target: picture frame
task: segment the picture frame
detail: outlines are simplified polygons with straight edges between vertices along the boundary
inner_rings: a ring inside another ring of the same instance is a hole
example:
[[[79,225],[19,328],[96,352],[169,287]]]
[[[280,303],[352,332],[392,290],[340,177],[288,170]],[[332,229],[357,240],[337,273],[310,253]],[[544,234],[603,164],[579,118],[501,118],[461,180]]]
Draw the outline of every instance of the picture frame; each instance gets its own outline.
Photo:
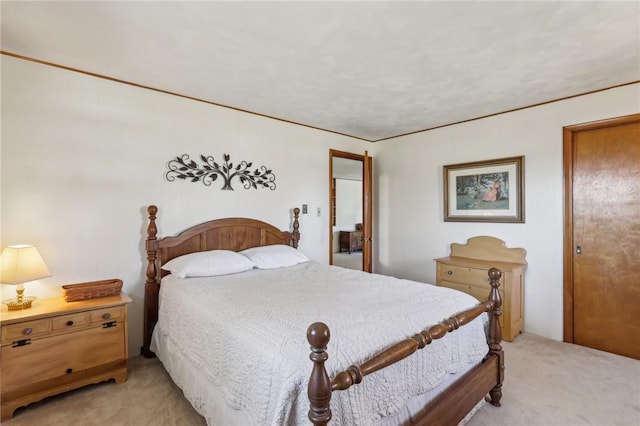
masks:
[[[444,185],[444,222],[486,222],[525,223],[524,196],[524,156],[512,157],[447,165],[443,165]]]

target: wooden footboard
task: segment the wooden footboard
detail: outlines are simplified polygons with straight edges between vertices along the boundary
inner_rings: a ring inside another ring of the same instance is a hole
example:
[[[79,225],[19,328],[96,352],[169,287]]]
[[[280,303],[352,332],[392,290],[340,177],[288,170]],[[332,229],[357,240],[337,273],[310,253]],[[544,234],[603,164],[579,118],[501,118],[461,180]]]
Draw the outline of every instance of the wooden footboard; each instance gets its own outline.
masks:
[[[479,304],[475,307],[457,314],[409,338],[399,342],[360,365],[353,365],[330,379],[325,367],[325,361],[329,358],[326,350],[330,337],[330,330],[326,324],[319,322],[311,324],[307,331],[307,339],[311,347],[310,358],[314,363],[308,386],[308,396],[310,403],[309,418],[314,425],[325,425],[331,420],[332,414],[330,406],[332,391],[345,390],[355,384],[359,384],[364,377],[403,359],[449,333],[467,324],[485,312],[489,313],[489,326],[488,337],[489,351],[483,362],[468,372],[427,405],[416,418],[414,424],[423,425],[455,425],[489,392],[492,405],[500,406],[504,373],[504,356],[501,344],[502,336],[499,320],[502,302],[498,289],[502,274],[499,269],[491,268],[488,272],[491,288],[488,300]]]

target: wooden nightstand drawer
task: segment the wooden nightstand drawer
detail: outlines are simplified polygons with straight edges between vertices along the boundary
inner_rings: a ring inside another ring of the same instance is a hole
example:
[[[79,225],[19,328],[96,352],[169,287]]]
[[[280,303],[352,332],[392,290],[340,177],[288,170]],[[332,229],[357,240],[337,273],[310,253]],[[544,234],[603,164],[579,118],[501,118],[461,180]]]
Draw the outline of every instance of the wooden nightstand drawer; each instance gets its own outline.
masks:
[[[88,327],[89,323],[89,315],[86,313],[80,313],[76,314],[64,315],[52,318],[52,331],[71,330],[79,329]]]
[[[57,334],[67,331],[71,331],[88,327],[90,318],[89,313],[85,312],[57,316],[46,319],[30,321],[26,321],[18,324],[2,326],[2,344],[12,344],[15,340],[31,339],[35,339]]]
[[[479,301],[485,301],[489,298],[490,286],[484,287],[472,285],[456,283],[444,280],[437,284],[438,285],[458,290],[471,295],[475,297]],[[504,301],[504,292],[502,288],[500,288],[499,293]]]
[[[28,321],[17,324],[2,326],[2,344],[10,344],[17,340],[33,338],[44,335],[47,335],[50,331],[51,327],[51,323],[49,319]]]
[[[488,281],[487,269],[479,269],[455,265],[442,264],[442,278],[448,281],[473,285],[486,289],[484,299],[485,301],[490,289]]]
[[[124,317],[124,313],[125,311],[123,306],[116,306],[108,308],[93,310],[90,312],[92,324],[98,323],[102,323],[112,321],[122,321]]]

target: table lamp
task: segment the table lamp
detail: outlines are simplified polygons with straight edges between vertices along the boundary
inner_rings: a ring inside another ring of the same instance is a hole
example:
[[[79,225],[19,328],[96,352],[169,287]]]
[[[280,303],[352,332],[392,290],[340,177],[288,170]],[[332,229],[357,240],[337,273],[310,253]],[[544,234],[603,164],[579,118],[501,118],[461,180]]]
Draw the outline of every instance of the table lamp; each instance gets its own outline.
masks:
[[[30,308],[36,297],[23,297],[24,289],[23,283],[49,277],[52,275],[36,247],[32,245],[16,245],[6,247],[3,251],[1,257],[0,282],[3,283],[17,285],[17,298],[5,300],[2,303],[7,305],[9,310],[17,310]]]

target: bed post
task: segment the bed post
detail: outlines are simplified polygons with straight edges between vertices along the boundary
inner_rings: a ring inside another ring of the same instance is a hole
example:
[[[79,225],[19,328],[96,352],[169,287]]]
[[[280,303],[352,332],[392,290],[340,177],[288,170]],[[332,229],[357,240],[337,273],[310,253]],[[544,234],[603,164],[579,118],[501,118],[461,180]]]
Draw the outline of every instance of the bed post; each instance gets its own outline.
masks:
[[[308,397],[310,404],[310,409],[308,413],[308,417],[314,426],[325,426],[331,419],[332,415],[330,407],[330,402],[332,394],[332,385],[324,364],[328,357],[326,350],[330,337],[330,331],[327,325],[321,322],[317,322],[310,325],[307,330],[307,339],[310,345],[311,352],[309,357],[314,363],[308,386]]]
[[[499,322],[499,317],[502,313],[501,309],[502,301],[498,289],[502,273],[498,268],[491,268],[488,272],[491,289],[489,297],[489,301],[493,302],[493,307],[489,313],[489,337],[488,341],[489,345],[489,355],[494,355],[498,357],[499,368],[497,380],[497,384],[493,387],[489,393],[490,397],[490,403],[495,406],[501,406],[500,402],[502,395],[502,385],[504,378],[504,353],[501,345],[502,337],[502,331]]]
[[[298,247],[298,242],[300,238],[299,225],[299,216],[300,210],[297,206],[293,209],[294,217],[293,225],[292,240],[292,246],[297,249]]]
[[[146,273],[144,312],[144,327],[143,346],[140,353],[146,357],[152,357],[156,355],[150,349],[151,338],[154,327],[157,321],[158,309],[158,300],[159,286],[157,280],[156,258],[157,252],[156,242],[157,238],[157,229],[155,221],[156,217],[157,209],[156,205],[150,205],[147,210],[149,217],[149,223],[147,229],[147,238],[146,243],[147,259],[148,263]]]

